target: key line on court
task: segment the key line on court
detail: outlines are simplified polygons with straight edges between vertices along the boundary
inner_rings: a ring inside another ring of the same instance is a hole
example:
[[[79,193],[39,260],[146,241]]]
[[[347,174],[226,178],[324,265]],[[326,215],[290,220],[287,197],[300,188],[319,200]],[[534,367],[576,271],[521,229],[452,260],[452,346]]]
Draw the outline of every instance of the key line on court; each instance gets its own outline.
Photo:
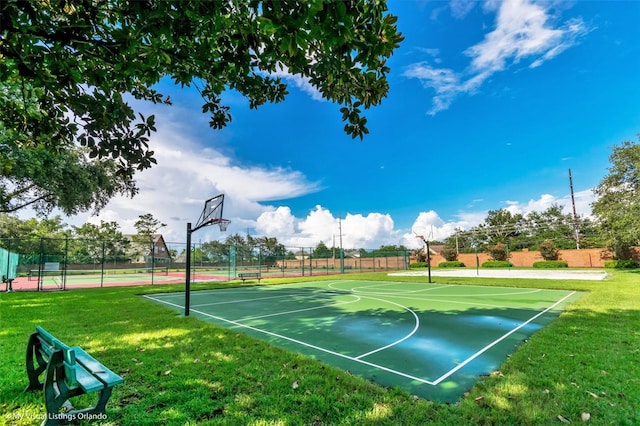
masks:
[[[197,313],[206,317],[229,323],[234,325],[285,340],[342,358],[367,365],[390,373],[418,381],[425,384],[434,385],[434,383],[428,380],[395,370],[361,359],[357,359],[351,356],[346,355],[302,341],[261,329],[213,315],[192,308],[191,312]],[[183,306],[170,302],[158,299],[144,294],[143,297],[181,309]]]
[[[435,386],[462,368],[476,358],[509,336],[557,306],[576,293],[575,290],[549,307],[537,314],[502,336],[489,344],[446,373],[433,382]]]

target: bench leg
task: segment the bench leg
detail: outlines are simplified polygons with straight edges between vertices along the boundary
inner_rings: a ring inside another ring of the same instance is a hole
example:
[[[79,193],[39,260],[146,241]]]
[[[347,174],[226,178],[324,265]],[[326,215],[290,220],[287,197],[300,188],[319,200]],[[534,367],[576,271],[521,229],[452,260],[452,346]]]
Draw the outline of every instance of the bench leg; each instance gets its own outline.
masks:
[[[73,410],[63,413],[59,413],[60,409],[66,405],[67,401],[64,395],[60,394],[53,398],[50,404],[48,399],[47,401],[47,417],[40,426],[51,426],[69,423],[77,421],[80,418],[87,418],[87,414],[92,415],[104,414],[106,419],[106,406],[112,394],[112,387],[106,387],[99,392],[98,399],[95,406],[78,410]],[[72,392],[68,397],[84,393],[82,392]]]
[[[25,391],[35,391],[43,389],[43,384],[39,380],[40,375],[46,370],[47,364],[40,353],[39,349],[41,344],[38,338],[38,332],[31,334],[28,342],[26,356],[26,368],[29,384],[25,390]]]
[[[44,396],[47,415],[42,424],[48,426],[66,423],[75,417],[60,412],[62,407],[66,405],[67,401],[72,397],[83,393],[81,389],[77,388],[69,388],[66,383],[65,378],[64,355],[62,350],[57,350],[52,355],[49,364],[47,365],[44,384]]]

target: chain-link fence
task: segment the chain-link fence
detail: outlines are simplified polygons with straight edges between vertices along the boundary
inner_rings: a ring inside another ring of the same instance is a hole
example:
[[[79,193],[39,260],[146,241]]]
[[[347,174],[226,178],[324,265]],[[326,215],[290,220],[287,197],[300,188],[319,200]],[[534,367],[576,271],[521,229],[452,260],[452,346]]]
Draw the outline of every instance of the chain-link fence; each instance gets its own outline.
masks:
[[[149,285],[167,283],[184,283],[186,279],[186,242],[165,242],[161,237],[155,236],[146,241],[127,238],[116,240],[96,240],[72,238],[38,238],[0,239],[0,244],[16,261],[13,288],[19,290],[42,290],[65,289],[75,287],[97,287],[121,285]],[[191,282],[236,280],[241,272],[259,272],[263,278],[323,275],[358,272],[404,270],[409,268],[410,252],[406,250],[388,251],[357,249],[352,250],[334,249],[320,253],[310,247],[286,247],[280,244],[273,248],[257,246],[216,243],[192,243],[191,266]]]

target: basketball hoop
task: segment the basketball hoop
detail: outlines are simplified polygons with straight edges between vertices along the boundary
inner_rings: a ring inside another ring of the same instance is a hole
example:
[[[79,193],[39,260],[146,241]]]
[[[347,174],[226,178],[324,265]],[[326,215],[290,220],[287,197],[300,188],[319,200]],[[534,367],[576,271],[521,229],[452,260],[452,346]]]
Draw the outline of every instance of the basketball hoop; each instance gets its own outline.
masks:
[[[186,263],[186,275],[185,298],[185,316],[189,316],[190,310],[190,303],[191,263],[191,237],[192,233],[206,226],[217,224],[222,232],[226,231],[231,221],[222,218],[224,201],[224,194],[220,194],[205,201],[204,208],[195,226],[193,228],[191,222],[187,223]]]
[[[219,228],[221,232],[226,232],[227,229],[231,221],[226,219],[220,219],[218,223]]]

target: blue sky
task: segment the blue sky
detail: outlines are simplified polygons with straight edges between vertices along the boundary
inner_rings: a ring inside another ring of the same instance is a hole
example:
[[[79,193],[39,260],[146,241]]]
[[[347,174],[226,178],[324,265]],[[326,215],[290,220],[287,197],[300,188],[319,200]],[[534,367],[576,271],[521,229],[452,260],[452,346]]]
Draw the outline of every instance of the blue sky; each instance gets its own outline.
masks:
[[[344,248],[376,248],[385,243],[418,247],[413,231],[440,240],[457,228],[468,229],[483,221],[488,211],[505,208],[522,213],[545,209],[555,202],[571,211],[568,169],[572,171],[578,214],[590,215],[591,189],[606,175],[612,146],[626,140],[636,141],[640,126],[640,25],[640,2],[634,1],[431,1],[395,0],[389,6],[405,39],[390,61],[390,93],[381,105],[366,112],[371,133],[363,142],[344,135],[339,106],[325,101],[299,76],[282,75],[290,85],[290,94],[285,102],[249,111],[248,103],[236,93],[227,93],[223,99],[231,107],[232,123],[220,132],[208,128],[208,116],[201,114],[201,99],[193,89],[182,90],[164,82],[160,87],[175,103],[172,107],[135,106],[143,112],[157,114],[158,132],[150,139],[159,165],[138,175],[140,193],[134,200],[116,198],[96,217],[67,218],[67,224],[116,219],[124,232],[133,232],[133,224],[140,214],[151,213],[168,225],[160,231],[171,241],[184,241],[186,223],[198,219],[205,199],[220,193],[226,194],[225,217],[233,221],[226,235],[207,227],[193,235],[195,240],[222,239],[234,233],[274,237],[288,246],[315,247],[321,240],[330,247],[342,232]]]

